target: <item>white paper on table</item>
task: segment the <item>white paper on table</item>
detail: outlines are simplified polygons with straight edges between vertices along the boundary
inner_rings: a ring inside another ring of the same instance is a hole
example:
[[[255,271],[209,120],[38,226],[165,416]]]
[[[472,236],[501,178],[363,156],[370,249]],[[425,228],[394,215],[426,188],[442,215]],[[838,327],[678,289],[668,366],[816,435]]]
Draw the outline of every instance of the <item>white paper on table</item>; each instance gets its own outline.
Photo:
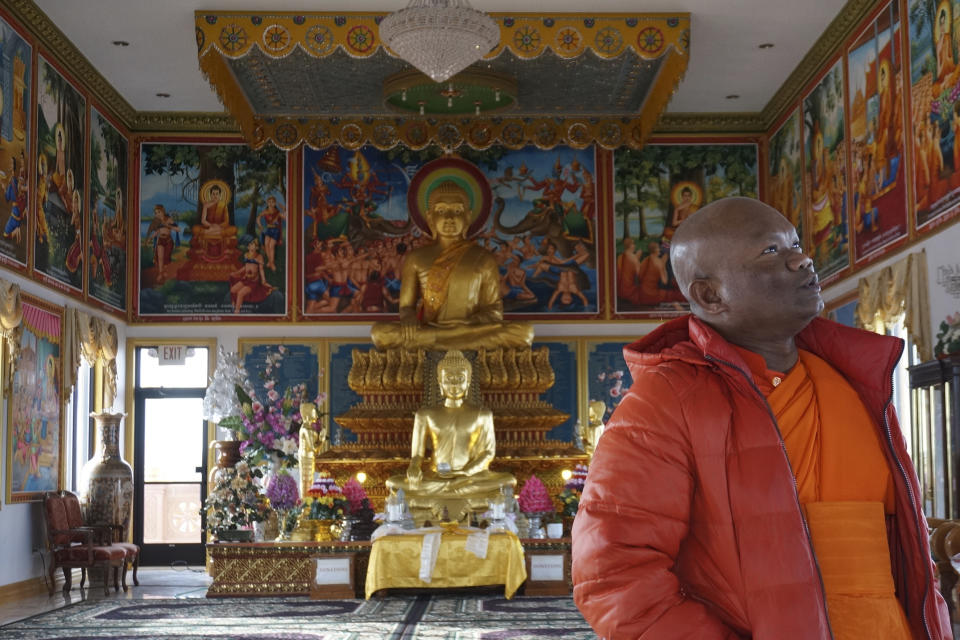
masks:
[[[465,544],[465,550],[472,553],[480,559],[486,559],[489,540],[489,532],[485,530],[481,531],[468,535]]]
[[[441,537],[441,532],[431,532],[423,535],[421,551],[421,559],[419,575],[420,580],[427,583],[431,582],[432,576],[438,555]]]

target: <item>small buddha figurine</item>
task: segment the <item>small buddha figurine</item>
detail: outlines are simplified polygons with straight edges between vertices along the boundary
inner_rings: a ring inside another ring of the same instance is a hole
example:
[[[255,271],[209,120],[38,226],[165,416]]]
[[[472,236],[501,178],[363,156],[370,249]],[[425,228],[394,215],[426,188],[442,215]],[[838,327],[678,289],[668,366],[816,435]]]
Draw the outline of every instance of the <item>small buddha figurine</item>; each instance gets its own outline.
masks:
[[[434,241],[411,252],[404,261],[401,274],[401,289],[399,295],[399,322],[381,322],[374,325],[370,334],[377,349],[403,348],[410,349],[424,348],[439,350],[508,347],[529,347],[533,338],[533,326],[525,322],[504,322],[498,263],[491,252],[466,238],[471,216],[468,194],[453,181],[448,180],[440,183],[429,193],[426,216]]]
[[[603,417],[607,408],[605,402],[601,400],[591,400],[588,406],[588,424],[583,430],[581,436],[584,446],[584,450],[591,458],[604,429]]]
[[[411,459],[406,474],[393,476],[387,480],[387,486],[392,490],[404,489],[411,508],[431,508],[438,500],[459,498],[465,500],[471,509],[486,509],[488,499],[498,495],[502,486],[515,487],[516,481],[512,474],[492,471],[488,468],[495,455],[495,438],[492,412],[488,409],[466,406],[464,402],[469,388],[472,369],[471,364],[460,351],[452,350],[446,353],[437,366],[437,379],[444,402],[443,406],[434,408],[421,408],[416,412],[413,429]],[[424,458],[428,437],[432,445],[433,456],[427,473],[422,472],[421,465]]]
[[[299,431],[299,442],[297,459],[300,473],[300,495],[304,497],[312,485],[315,467],[315,457],[328,449],[327,429],[323,425],[320,431],[314,430],[314,424],[319,420],[316,404],[304,402],[300,406],[300,413],[302,420],[301,427]]]

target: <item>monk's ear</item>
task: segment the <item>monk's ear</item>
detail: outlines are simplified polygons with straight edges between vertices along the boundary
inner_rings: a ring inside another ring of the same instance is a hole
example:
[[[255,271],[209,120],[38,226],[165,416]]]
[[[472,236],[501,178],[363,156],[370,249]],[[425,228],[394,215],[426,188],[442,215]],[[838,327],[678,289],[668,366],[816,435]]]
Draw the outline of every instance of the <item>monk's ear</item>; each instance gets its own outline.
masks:
[[[727,305],[722,299],[713,281],[705,278],[699,278],[690,283],[688,294],[691,303],[696,304],[706,315],[718,315],[726,311]]]

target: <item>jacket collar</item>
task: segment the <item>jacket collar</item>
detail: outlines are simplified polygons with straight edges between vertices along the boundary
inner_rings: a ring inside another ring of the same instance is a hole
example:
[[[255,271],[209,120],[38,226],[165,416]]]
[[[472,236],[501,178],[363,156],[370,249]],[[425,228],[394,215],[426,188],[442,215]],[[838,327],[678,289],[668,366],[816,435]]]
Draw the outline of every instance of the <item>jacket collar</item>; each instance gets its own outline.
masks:
[[[817,317],[796,338],[797,346],[817,355],[832,365],[857,389],[872,408],[883,407],[892,395],[893,370],[902,353],[903,340],[849,327]],[[709,325],[693,315],[687,315],[666,322],[650,333],[624,348],[624,356],[635,380],[640,369],[669,361],[680,361],[708,367],[711,361],[721,361],[735,366],[747,372],[749,368],[734,347]]]

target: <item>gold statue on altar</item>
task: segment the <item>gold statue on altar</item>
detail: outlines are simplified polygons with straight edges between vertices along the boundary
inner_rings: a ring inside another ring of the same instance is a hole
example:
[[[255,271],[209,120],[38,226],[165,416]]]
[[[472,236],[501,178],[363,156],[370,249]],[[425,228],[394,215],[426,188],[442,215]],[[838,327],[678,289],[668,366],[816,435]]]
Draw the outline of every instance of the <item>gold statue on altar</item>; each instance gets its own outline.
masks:
[[[320,430],[313,429],[319,418],[316,404],[308,402],[304,402],[300,404],[301,426],[299,431],[298,462],[300,477],[300,496],[304,497],[312,485],[314,476],[316,456],[325,452],[329,447],[326,424],[321,424]]]
[[[399,322],[381,322],[374,325],[370,334],[377,349],[393,348],[446,350],[451,349],[504,348],[530,347],[533,339],[533,326],[528,322],[504,322],[499,269],[494,254],[466,238],[472,213],[469,198],[465,190],[452,180],[445,180],[430,191],[425,217],[434,239],[433,243],[414,250],[405,259],[402,270],[399,300]]]
[[[607,407],[605,402],[601,400],[590,400],[588,407],[588,423],[586,427],[582,427],[580,435],[583,443],[584,449],[588,456],[592,457],[597,444],[604,430],[605,424],[603,420]]]
[[[464,405],[472,373],[472,365],[460,351],[452,350],[446,353],[437,366],[437,380],[444,403],[441,407],[420,409],[415,413],[411,451],[411,458],[406,474],[393,476],[387,480],[388,489],[404,489],[411,509],[430,509],[453,500],[465,503],[468,510],[486,509],[488,500],[499,494],[502,486],[516,486],[516,481],[512,474],[492,471],[488,468],[495,455],[495,438],[492,412],[488,409]],[[432,446],[433,456],[427,472],[422,471],[428,437]]]

